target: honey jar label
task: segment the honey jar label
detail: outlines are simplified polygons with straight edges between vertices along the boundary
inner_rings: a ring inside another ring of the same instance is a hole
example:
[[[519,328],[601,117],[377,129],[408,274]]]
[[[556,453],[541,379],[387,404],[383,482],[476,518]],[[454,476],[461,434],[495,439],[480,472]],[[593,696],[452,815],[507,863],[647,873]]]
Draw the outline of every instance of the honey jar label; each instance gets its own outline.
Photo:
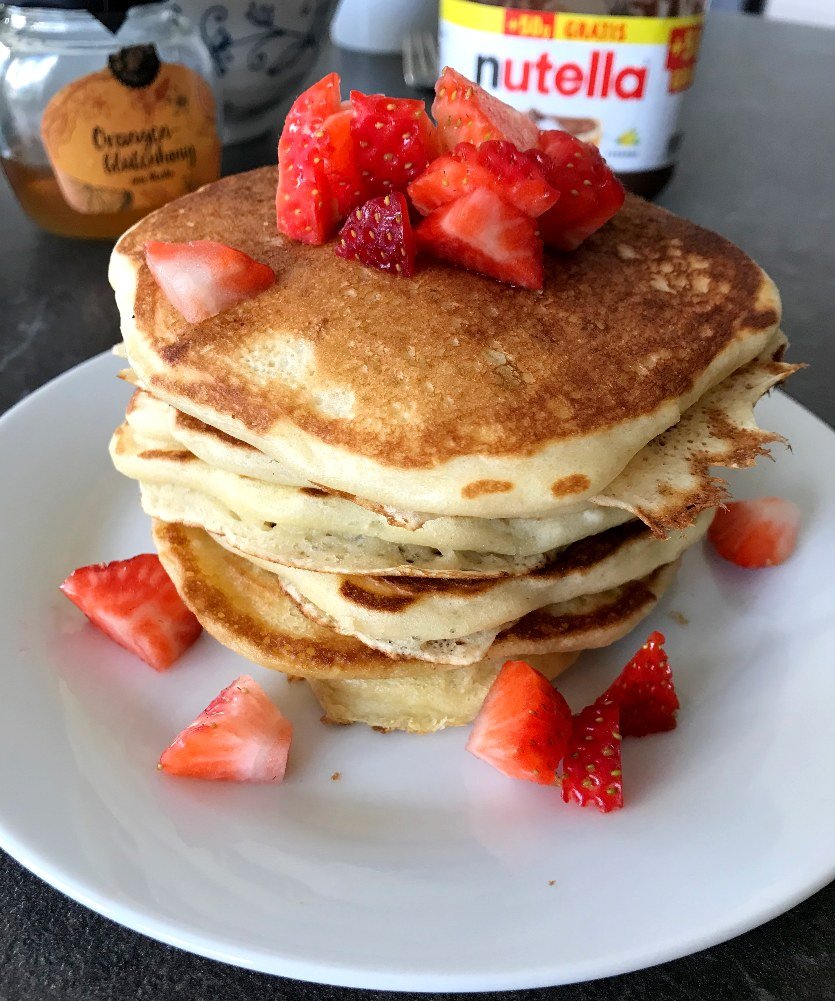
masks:
[[[440,65],[449,65],[512,106],[531,115],[541,129],[562,129],[597,145],[615,171],[632,172],[657,169],[672,163],[679,140],[677,121],[682,97],[693,81],[703,21],[702,14],[679,17],[615,16],[518,9],[462,0],[440,0]]]
[[[107,68],[75,80],[54,95],[44,110],[41,127],[43,141],[62,194],[72,209],[85,214],[116,213],[155,208],[219,177],[220,144],[217,132],[214,96],[207,82],[196,72],[181,64],[160,62],[152,44],[125,48],[110,56]]]

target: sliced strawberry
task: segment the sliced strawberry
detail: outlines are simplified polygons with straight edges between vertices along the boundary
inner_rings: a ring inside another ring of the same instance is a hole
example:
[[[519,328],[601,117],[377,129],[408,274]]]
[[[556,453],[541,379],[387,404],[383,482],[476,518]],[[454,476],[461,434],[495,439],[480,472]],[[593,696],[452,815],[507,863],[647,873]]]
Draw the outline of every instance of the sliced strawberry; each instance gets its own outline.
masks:
[[[512,143],[505,141],[489,141],[476,148],[472,143],[459,143],[451,154],[436,158],[409,187],[408,191],[417,210],[425,214],[466,194],[478,187],[488,187],[526,215],[537,217],[554,205],[560,195],[546,181],[539,165],[531,154],[518,151]]]
[[[432,113],[437,123],[441,151],[451,150],[461,141],[473,142],[476,146],[488,140],[507,139],[520,150],[526,150],[537,146],[539,132],[535,124],[528,116],[504,103],[453,69],[446,67],[435,85],[436,97],[432,107]]]
[[[749,501],[730,502],[723,508],[718,509],[708,532],[708,537],[717,551],[723,558],[745,568],[760,568],[781,564],[792,554],[796,546],[801,517],[799,509],[793,502],[777,497],[764,497]]]
[[[408,214],[408,207],[405,197],[398,191],[370,200],[361,207],[354,210],[341,230],[334,249],[337,255],[349,260],[357,260],[364,265],[410,277],[414,274],[416,249],[414,236]]]
[[[641,736],[673,729],[676,725],[676,714],[680,705],[674,686],[667,656],[663,646],[665,639],[662,633],[656,631],[651,634],[622,672],[595,704],[615,703],[620,709],[620,730],[623,736]]]
[[[323,127],[326,121],[341,110],[339,75],[331,73],[302,93],[293,104],[285,120],[278,146],[279,175],[276,196],[276,220],[278,230],[294,239],[311,244],[322,244],[332,235],[337,223],[335,200],[328,181],[325,162],[330,153],[330,140]]]
[[[488,188],[478,188],[473,192],[435,210],[419,224],[416,230],[419,245],[432,255],[462,267],[524,288],[541,289],[543,285],[543,264],[542,243],[537,234],[536,222],[517,210]]]
[[[369,195],[384,194],[393,190],[403,189],[424,170],[435,151],[434,128],[426,113],[423,102],[416,99],[391,98],[384,95],[367,95],[357,91],[351,91],[351,102],[354,112],[351,124],[358,165]]]
[[[542,674],[523,661],[507,661],[492,684],[474,724],[466,746],[469,751],[507,776],[547,785],[554,785],[557,768],[564,755],[571,728],[571,712],[563,697]]]
[[[316,153],[302,154],[295,152],[279,158],[279,176],[276,193],[276,224],[279,231],[297,241],[315,245],[319,245],[327,241],[335,230],[338,220],[334,195],[330,188],[320,156]]]
[[[527,215],[533,218],[540,216],[554,205],[560,197],[560,193],[549,184],[534,154],[527,151],[519,151],[511,142],[503,140],[490,140],[477,147],[470,143],[459,144],[454,151],[455,156],[471,164],[476,163],[494,179],[494,190],[510,203]]]
[[[62,592],[106,635],[159,671],[167,669],[194,643],[201,631],[200,623],[184,604],[156,554],[142,554],[127,560],[87,566],[76,569],[61,585]]]
[[[539,148],[545,155],[537,158],[549,184],[560,192],[560,201],[540,218],[539,225],[542,236],[547,244],[565,251],[574,250],[588,237],[619,211],[625,199],[624,189],[595,146],[584,142],[563,131],[551,130],[540,133]]]
[[[478,166],[474,167],[450,154],[446,154],[434,159],[427,167],[408,187],[408,194],[416,209],[423,215],[427,215],[436,209],[461,197],[478,187],[492,187],[492,178],[488,171]]]
[[[194,241],[186,243],[171,243],[152,241],[145,244],[145,260],[154,278],[168,300],[189,323],[198,323],[259,294],[274,284],[276,276],[270,267],[253,259],[241,251],[215,241]]]
[[[250,676],[242,675],[218,695],[190,726],[186,727],[162,754],[159,763],[160,769],[172,775],[204,779],[268,783],[279,783],[284,778],[293,730],[292,725],[269,699],[264,691]]]
[[[367,187],[362,179],[356,154],[356,150],[351,131],[351,124],[353,117],[353,110],[349,105],[327,118],[322,125],[325,141],[320,150],[325,175],[334,199],[338,218],[343,219],[356,207],[368,199]]]
[[[621,759],[621,736],[618,725],[619,709],[613,702],[603,705],[588,706],[573,718],[573,724],[563,765],[562,794],[564,802],[575,802],[582,806],[594,804],[604,813],[623,807]]]

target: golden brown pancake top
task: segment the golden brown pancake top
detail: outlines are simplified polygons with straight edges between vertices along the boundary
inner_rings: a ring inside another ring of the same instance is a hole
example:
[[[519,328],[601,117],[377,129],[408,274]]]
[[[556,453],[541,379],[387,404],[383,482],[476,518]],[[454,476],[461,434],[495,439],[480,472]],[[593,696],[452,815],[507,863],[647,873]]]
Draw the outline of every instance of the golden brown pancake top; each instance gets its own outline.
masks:
[[[139,268],[135,310],[137,327],[166,367],[149,388],[239,420],[253,435],[267,435],[276,422],[287,421],[329,444],[398,467],[426,468],[460,455],[531,455],[548,443],[609,428],[646,413],[687,392],[712,359],[733,341],[775,327],[779,306],[761,270],[741,250],[719,236],[630,195],[617,216],[573,254],[546,253],[544,292],[516,289],[444,264],[424,260],[415,279],[391,276],[336,257],[332,245],[310,248],[275,233],[275,169],[264,168],[222,180],[151,214],[123,237],[116,250],[134,258]],[[143,244],[150,239],[169,241],[212,239],[231,245],[274,268],[278,280],[269,291],[202,323],[191,325],[167,302],[142,259]],[[239,358],[279,333],[310,343],[315,373],[298,386],[277,376],[257,379],[242,369]],[[354,395],[351,416],[335,416],[315,404],[312,389],[335,386]],[[490,480],[477,489],[496,491],[502,486]]]

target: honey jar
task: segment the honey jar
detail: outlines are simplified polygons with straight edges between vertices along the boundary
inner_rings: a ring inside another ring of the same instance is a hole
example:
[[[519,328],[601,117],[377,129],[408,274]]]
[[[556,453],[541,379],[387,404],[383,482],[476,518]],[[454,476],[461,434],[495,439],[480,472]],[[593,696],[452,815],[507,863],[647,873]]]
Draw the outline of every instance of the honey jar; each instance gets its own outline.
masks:
[[[210,54],[194,28],[171,3],[142,0],[38,0],[37,5],[23,0],[3,7],[0,28],[0,162],[22,208],[43,228],[59,235],[92,238],[114,238],[154,208],[218,178],[220,170],[219,114]]]

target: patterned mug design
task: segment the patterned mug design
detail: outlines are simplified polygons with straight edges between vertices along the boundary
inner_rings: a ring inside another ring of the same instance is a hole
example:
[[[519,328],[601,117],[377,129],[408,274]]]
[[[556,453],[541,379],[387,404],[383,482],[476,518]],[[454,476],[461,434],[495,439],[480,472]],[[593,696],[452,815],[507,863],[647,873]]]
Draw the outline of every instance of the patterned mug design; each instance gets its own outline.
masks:
[[[218,75],[222,77],[240,67],[241,60],[250,72],[261,74],[277,82],[292,77],[299,69],[304,70],[318,51],[326,22],[334,5],[333,0],[305,1],[298,4],[259,2],[252,0],[243,16],[253,30],[242,37],[234,38],[228,29],[229,7],[221,3],[209,6],[201,16],[199,25],[202,37],[208,47]]]

